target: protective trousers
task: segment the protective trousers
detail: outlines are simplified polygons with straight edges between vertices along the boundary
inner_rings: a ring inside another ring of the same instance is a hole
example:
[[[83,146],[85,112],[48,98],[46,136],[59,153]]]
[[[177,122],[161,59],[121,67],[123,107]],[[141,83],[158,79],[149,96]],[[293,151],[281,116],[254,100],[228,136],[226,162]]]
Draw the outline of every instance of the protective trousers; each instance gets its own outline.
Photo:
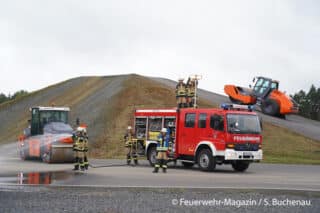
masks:
[[[88,139],[85,139],[84,146],[84,151],[83,153],[84,157],[83,155],[84,161],[84,167],[87,171],[89,167],[88,156]]]
[[[135,164],[138,164],[137,148],[136,146],[137,144],[133,142],[129,142],[131,143],[126,146],[127,160],[127,162],[128,166],[131,162],[133,160]]]
[[[167,152],[165,151],[158,151],[157,156],[157,158],[154,171],[156,174],[161,166],[162,170],[163,168],[163,172],[166,172],[167,166],[167,159],[168,161]]]

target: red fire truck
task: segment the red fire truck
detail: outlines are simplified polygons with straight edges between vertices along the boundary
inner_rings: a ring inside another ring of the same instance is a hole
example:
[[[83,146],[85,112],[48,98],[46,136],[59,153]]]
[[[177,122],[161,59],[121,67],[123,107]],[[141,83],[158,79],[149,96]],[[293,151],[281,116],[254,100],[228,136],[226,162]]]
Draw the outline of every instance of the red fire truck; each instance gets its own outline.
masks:
[[[257,114],[252,110],[252,106],[229,104],[222,104],[220,108],[201,109],[197,108],[190,108],[146,109],[135,109],[135,115],[134,124],[136,136],[138,140],[138,152],[142,155],[146,155],[151,165],[154,165],[156,158],[156,151],[157,137],[163,127],[167,129],[170,136],[169,157],[172,161],[180,160],[185,167],[191,167],[196,163],[203,171],[211,171],[215,169],[216,165],[231,164],[234,170],[243,172],[248,168],[250,163],[262,160],[263,153],[261,148],[262,140],[261,132],[262,128],[261,122]]]

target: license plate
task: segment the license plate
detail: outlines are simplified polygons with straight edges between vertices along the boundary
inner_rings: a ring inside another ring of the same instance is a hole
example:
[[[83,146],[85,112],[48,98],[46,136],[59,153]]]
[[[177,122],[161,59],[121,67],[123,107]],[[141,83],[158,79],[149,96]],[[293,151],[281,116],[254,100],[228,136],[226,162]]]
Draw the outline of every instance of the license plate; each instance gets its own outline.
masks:
[[[243,152],[243,156],[252,156],[254,155],[250,152]]]

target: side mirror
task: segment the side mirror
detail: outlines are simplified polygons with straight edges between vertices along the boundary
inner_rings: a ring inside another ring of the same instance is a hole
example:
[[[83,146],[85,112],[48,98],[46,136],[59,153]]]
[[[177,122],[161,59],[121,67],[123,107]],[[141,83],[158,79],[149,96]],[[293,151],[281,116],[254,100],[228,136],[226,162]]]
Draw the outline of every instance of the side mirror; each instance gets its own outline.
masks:
[[[252,88],[252,85],[250,83],[249,88]]]
[[[253,78],[252,82],[255,82],[256,78]]]

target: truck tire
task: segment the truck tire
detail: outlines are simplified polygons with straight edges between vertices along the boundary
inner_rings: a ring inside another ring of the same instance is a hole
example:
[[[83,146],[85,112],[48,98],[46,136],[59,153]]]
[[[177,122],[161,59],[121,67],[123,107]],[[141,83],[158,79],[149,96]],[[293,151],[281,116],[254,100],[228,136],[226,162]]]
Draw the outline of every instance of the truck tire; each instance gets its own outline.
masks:
[[[261,105],[261,109],[263,113],[269,115],[273,116],[277,116],[279,113],[280,112],[278,103],[274,100],[272,99],[268,99],[264,101],[263,101]]]
[[[234,161],[236,162],[232,163],[232,166],[235,171],[239,172],[243,172],[247,170],[249,166],[250,163],[245,161]]]
[[[187,168],[191,168],[194,164],[195,163],[187,162],[182,162],[183,166]]]
[[[148,155],[149,164],[152,166],[154,166],[156,162],[156,157],[157,155],[156,148],[157,147],[153,146],[148,149],[147,157]]]
[[[206,171],[213,171],[215,169],[216,165],[215,159],[212,155],[212,152],[208,149],[204,149],[202,150],[201,150],[198,156],[198,160],[197,161],[199,166],[201,170]]]

